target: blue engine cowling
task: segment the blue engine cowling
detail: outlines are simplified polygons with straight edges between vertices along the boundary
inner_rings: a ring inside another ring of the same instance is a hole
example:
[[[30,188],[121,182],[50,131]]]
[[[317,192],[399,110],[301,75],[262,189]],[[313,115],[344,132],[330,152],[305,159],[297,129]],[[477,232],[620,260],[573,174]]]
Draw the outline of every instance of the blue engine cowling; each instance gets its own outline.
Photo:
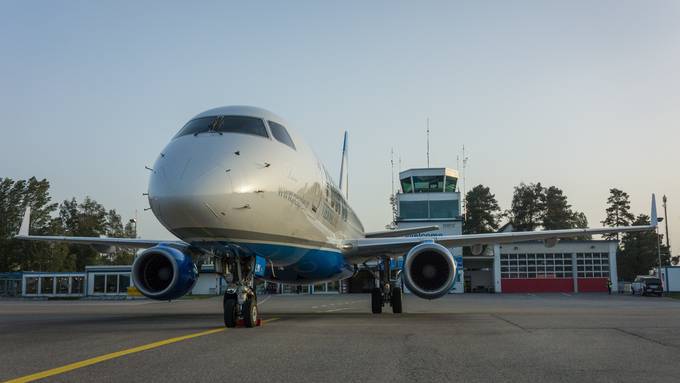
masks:
[[[192,289],[198,278],[198,271],[190,256],[175,248],[161,244],[143,251],[135,260],[132,267],[132,276],[135,287],[146,297],[157,300],[171,300],[176,299],[188,293]]]

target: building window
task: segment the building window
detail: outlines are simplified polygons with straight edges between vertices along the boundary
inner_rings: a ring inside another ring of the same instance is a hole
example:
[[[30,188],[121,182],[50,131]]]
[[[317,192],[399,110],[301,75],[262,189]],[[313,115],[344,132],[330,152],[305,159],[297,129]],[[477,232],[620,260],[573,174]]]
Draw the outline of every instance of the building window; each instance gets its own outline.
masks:
[[[71,293],[74,294],[83,294],[84,278],[79,276],[77,277],[71,277]]]
[[[401,179],[401,184],[403,193],[411,193],[413,190],[413,186],[412,182],[411,177],[409,177],[407,178]]]
[[[400,218],[405,219],[428,219],[428,201],[400,201],[399,208],[399,212]]]
[[[41,277],[41,294],[54,294],[54,285],[53,287],[54,281],[54,277]]]
[[[104,294],[105,292],[106,281],[105,280],[105,275],[101,274],[96,274],[98,275],[94,275],[94,278],[93,293],[98,294]]]
[[[69,277],[57,277],[57,289],[56,293],[59,294],[68,294],[69,292]]]
[[[458,217],[459,213],[459,205],[457,200],[433,200],[429,202],[429,206],[430,218],[454,218]]]
[[[455,192],[456,190],[457,179],[455,177],[447,176],[445,178],[445,192]]]
[[[417,193],[424,192],[444,192],[444,176],[413,176],[414,191]]]
[[[557,254],[551,253],[549,254],[501,254],[501,278],[518,278],[522,279],[529,278],[545,279],[556,278],[571,278],[571,254]]]
[[[28,294],[37,294],[38,292],[38,278],[36,277],[27,277],[26,280],[26,289],[25,293]]]
[[[106,293],[109,294],[117,294],[118,292],[118,275],[112,274],[108,274],[110,275],[106,275]]]
[[[609,253],[577,253],[577,277],[582,278],[607,278],[610,276],[609,271]]]
[[[127,293],[127,289],[130,285],[130,275],[128,274],[120,274],[119,277],[119,293]]]

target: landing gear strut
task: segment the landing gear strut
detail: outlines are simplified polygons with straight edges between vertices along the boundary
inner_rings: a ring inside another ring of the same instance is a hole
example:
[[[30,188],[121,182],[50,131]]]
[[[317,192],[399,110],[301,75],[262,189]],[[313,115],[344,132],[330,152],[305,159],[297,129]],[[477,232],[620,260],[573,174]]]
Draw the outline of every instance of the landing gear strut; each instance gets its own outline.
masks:
[[[390,304],[392,308],[392,312],[396,314],[402,313],[403,309],[402,300],[403,295],[401,287],[396,287],[396,281],[391,279],[391,265],[389,257],[384,257],[381,259],[382,265],[378,269],[378,277],[376,280],[379,287],[372,288],[371,297],[371,301],[372,313],[377,314],[382,313],[382,309],[386,304]]]
[[[227,278],[228,285],[223,299],[224,319],[225,327],[232,328],[237,326],[239,319],[242,319],[244,327],[257,327],[258,317],[257,298],[254,287],[255,257],[246,258],[235,256],[230,257],[224,257],[223,260],[227,267],[231,278]]]

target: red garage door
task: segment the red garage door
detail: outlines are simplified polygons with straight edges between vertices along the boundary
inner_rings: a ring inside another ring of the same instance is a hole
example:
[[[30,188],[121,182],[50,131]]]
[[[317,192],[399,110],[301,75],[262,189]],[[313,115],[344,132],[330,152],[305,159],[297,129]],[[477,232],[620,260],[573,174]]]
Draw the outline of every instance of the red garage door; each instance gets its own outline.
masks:
[[[607,286],[608,278],[578,278],[578,292],[607,292]]]
[[[501,288],[503,293],[532,293],[555,292],[563,292],[568,293],[573,292],[573,278],[550,278],[546,279],[501,279]],[[579,279],[579,287],[582,285]]]

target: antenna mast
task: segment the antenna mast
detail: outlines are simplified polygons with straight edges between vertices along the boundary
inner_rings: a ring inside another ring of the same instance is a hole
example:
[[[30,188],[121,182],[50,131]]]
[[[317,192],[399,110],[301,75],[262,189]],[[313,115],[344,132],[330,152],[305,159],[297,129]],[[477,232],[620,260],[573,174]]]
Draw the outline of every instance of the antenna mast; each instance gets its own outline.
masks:
[[[390,202],[392,213],[392,220],[390,224],[387,228],[391,230],[396,228],[396,224],[397,210],[396,203],[395,186],[394,181],[395,177],[394,172],[395,165],[394,158],[394,151],[391,147],[390,159],[391,169],[391,179],[392,191],[390,197]]]
[[[429,124],[429,118],[428,116],[426,121],[427,129],[427,168],[431,167],[430,166],[430,156],[429,137],[430,133]]]
[[[462,187],[462,200],[463,204],[462,205],[464,221],[466,218],[466,171],[467,165],[469,158],[470,157],[465,155],[465,148],[463,144],[462,149],[462,175],[461,179]]]

